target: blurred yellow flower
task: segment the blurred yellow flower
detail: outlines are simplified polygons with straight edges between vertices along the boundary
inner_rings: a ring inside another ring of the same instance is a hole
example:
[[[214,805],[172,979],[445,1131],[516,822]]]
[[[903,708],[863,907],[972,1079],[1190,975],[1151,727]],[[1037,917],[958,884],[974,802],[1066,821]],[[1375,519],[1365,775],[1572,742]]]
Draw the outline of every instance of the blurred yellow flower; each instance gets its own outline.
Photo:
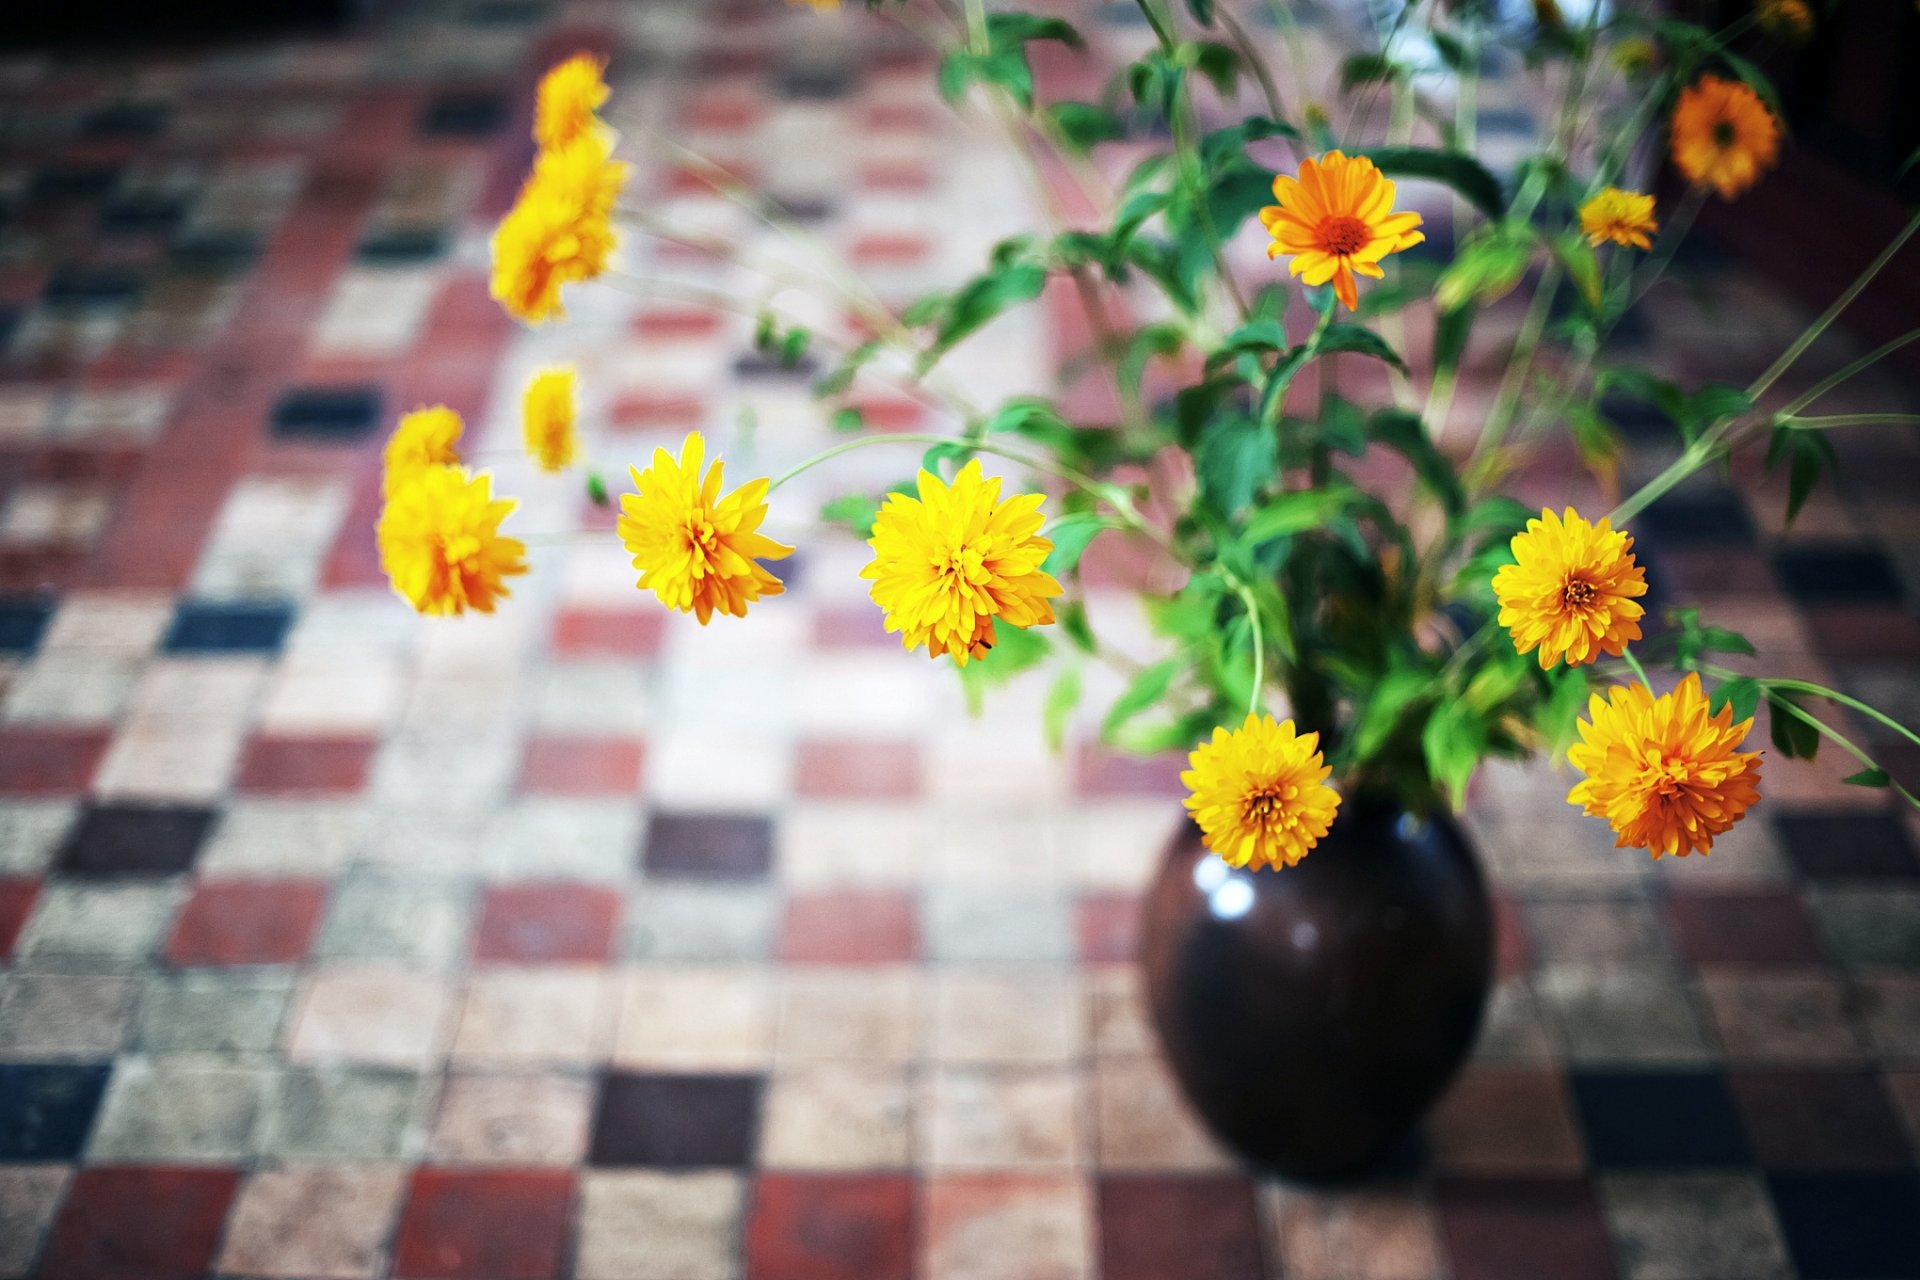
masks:
[[[1637,36],[1630,36],[1621,39],[1612,47],[1611,60],[1615,67],[1630,78],[1641,76],[1651,71],[1659,65],[1660,57],[1658,47],[1651,40]]]
[[[788,0],[789,5],[806,5],[818,11],[837,10],[840,6],[840,0]]]
[[[513,208],[502,220],[494,236],[491,293],[510,313],[532,324],[563,314],[560,286],[593,278],[605,271],[615,243],[611,216],[629,167],[612,159],[610,131],[592,129],[558,150],[542,151]]]
[[[533,137],[543,150],[555,150],[566,146],[598,126],[597,111],[607,100],[610,92],[603,78],[605,60],[582,52],[559,63],[543,76],[537,88]]]
[[[1500,605],[1498,623],[1510,630],[1518,653],[1538,650],[1539,666],[1545,670],[1564,657],[1571,666],[1597,660],[1602,653],[1618,657],[1630,642],[1640,638],[1643,607],[1635,600],[1647,591],[1644,571],[1630,552],[1632,537],[1611,529],[1608,518],[1592,526],[1569,506],[1560,517],[1547,508],[1510,541],[1516,563],[1499,568],[1491,582]]]
[[[523,428],[526,451],[541,469],[550,472],[563,471],[577,458],[579,444],[576,426],[575,370],[570,366],[542,369],[529,382],[523,394]]]
[[[1730,704],[1712,716],[1697,673],[1688,673],[1672,693],[1655,698],[1644,685],[1615,686],[1604,701],[1598,693],[1590,696],[1589,718],[1578,725],[1582,742],[1568,749],[1568,760],[1586,776],[1568,793],[1569,802],[1608,822],[1617,836],[1616,847],[1647,847],[1654,857],[1710,852],[1714,838],[1727,832],[1759,798],[1760,753],[1737,751],[1752,726],[1751,718],[1734,724]]]
[[[463,432],[463,420],[459,414],[444,404],[414,410],[402,416],[389,440],[384,453],[383,494],[391,491],[397,481],[424,467],[459,463],[457,444]]]
[[[1814,25],[1814,16],[1806,0],[1759,0],[1756,11],[1759,22],[1763,29],[1775,37],[1794,43],[1804,42],[1811,36]]]
[[[1607,187],[1588,200],[1579,211],[1580,225],[1590,244],[1596,247],[1609,240],[1622,246],[1646,250],[1651,248],[1651,235],[1659,231],[1653,212],[1655,203],[1653,195]]]
[[[1267,256],[1291,255],[1290,273],[1312,287],[1332,282],[1337,296],[1350,310],[1357,306],[1356,273],[1378,279],[1385,274],[1379,264],[1385,256],[1416,246],[1426,238],[1416,229],[1424,221],[1418,212],[1394,212],[1395,184],[1383,176],[1371,160],[1334,150],[1318,159],[1304,159],[1298,179],[1281,175],[1274,178],[1273,189],[1278,204],[1261,209],[1260,218],[1272,237]]]
[[[695,614],[704,626],[715,612],[743,618],[750,603],[784,591],[781,581],[756,561],[784,559],[794,550],[756,532],[767,515],[768,480],[756,479],[723,497],[723,463],[716,461],[703,473],[704,439],[697,431],[687,437],[678,460],[659,448],[646,471],[630,468],[636,492],[622,496],[617,532],[640,574],[637,586],[653,592],[666,607]]]
[[[491,613],[496,599],[510,594],[503,584],[505,577],[526,572],[524,543],[499,533],[499,524],[518,506],[514,500],[493,498],[489,473],[472,474],[457,465],[431,465],[414,469],[396,478],[375,530],[382,565],[396,591],[424,615],[459,615],[470,609]]]
[[[1327,834],[1341,801],[1326,781],[1331,774],[1319,749],[1319,733],[1297,734],[1293,720],[1276,723],[1271,716],[1251,712],[1236,731],[1216,726],[1211,739],[1196,746],[1180,779],[1191,793],[1183,802],[1200,828],[1207,848],[1233,866],[1279,867],[1295,865]]]
[[[1753,186],[1777,158],[1780,128],[1778,122],[1750,85],[1707,74],[1682,92],[1671,123],[1672,154],[1676,167],[1692,184],[1714,188],[1723,199],[1731,200]]]
[[[1021,629],[1055,621],[1049,599],[1062,593],[1061,585],[1041,568],[1054,544],[1041,535],[1043,493],[1000,499],[1001,478],[987,478],[976,458],[962,468],[950,486],[925,469],[918,476],[918,498],[895,492],[878,512],[870,541],[876,557],[860,574],[873,582],[871,596],[884,612],[886,630],[900,632],[906,649],[925,644],[932,658],[949,653],[958,665],[986,656],[996,642],[996,620]]]

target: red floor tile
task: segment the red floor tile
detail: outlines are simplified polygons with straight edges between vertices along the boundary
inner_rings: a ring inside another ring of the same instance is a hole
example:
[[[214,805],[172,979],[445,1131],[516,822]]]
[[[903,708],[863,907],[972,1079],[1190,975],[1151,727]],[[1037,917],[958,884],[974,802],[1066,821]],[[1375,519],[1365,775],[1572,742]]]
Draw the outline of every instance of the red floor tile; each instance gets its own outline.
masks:
[[[1768,1170],[1803,1172],[1910,1168],[1914,1159],[1893,1104],[1877,1072],[1861,1070],[1751,1070],[1730,1072],[1729,1081],[1758,1163]]]
[[[1187,793],[1178,776],[1186,767],[1185,758],[1169,755],[1145,758],[1131,756],[1089,745],[1082,748],[1075,762],[1074,776],[1076,791],[1084,797],[1121,796],[1137,797],[1159,795],[1177,798]]]
[[[926,261],[931,253],[931,241],[918,235],[873,233],[863,236],[856,240],[852,248],[852,260],[856,266],[895,268],[916,266]]]
[[[1593,1186],[1582,1179],[1451,1179],[1438,1182],[1436,1191],[1443,1236],[1458,1280],[1616,1280],[1606,1223]]]
[[[520,789],[529,794],[585,796],[631,794],[639,790],[644,760],[644,744],[633,740],[543,736],[533,738],[527,745],[520,778]]]
[[[111,739],[109,731],[92,729],[0,728],[0,794],[23,795],[69,795],[86,791]]]
[[[813,740],[800,742],[795,755],[795,785],[798,795],[814,798],[910,799],[920,793],[923,772],[916,743],[897,742]]]
[[[233,783],[236,791],[252,793],[315,794],[358,792],[364,788],[378,743],[374,739],[353,737],[321,738],[260,736],[247,742]]]
[[[1133,962],[1139,958],[1139,928],[1141,909],[1138,897],[1126,894],[1091,894],[1081,898],[1077,905],[1076,925],[1080,959],[1085,963]]]
[[[563,609],[557,615],[552,636],[553,651],[558,656],[572,657],[595,656],[642,658],[657,655],[665,628],[666,611],[658,607],[634,609]]]
[[[1665,901],[1678,947],[1695,965],[1751,966],[1755,965],[1796,966],[1823,964],[1826,955],[1817,929],[1798,893],[1788,890],[1735,893],[1672,892]]]
[[[304,959],[325,907],[327,888],[323,882],[303,880],[218,880],[200,882],[177,919],[167,946],[168,961],[175,966],[228,966],[262,964],[296,964]]]
[[[494,885],[485,892],[473,950],[478,962],[537,964],[573,963],[604,964],[609,960],[621,910],[621,895],[614,888],[568,883]]]
[[[702,339],[717,336],[723,328],[724,320],[718,313],[708,310],[661,308],[644,312],[634,321],[634,333],[639,339],[668,340]]]
[[[875,890],[794,894],[787,900],[780,933],[780,958],[787,962],[840,964],[909,962],[918,958],[920,937],[917,907],[913,894],[899,891]]]
[[[574,1175],[562,1170],[477,1172],[424,1167],[414,1172],[395,1245],[393,1272],[397,1280],[549,1280],[562,1274],[568,1237]]]
[[[763,1174],[754,1184],[751,1213],[746,1226],[746,1274],[749,1280],[910,1280],[914,1251],[913,1218],[914,1184],[910,1176],[889,1174],[839,1175]]]
[[[209,1270],[229,1205],[241,1179],[237,1170],[148,1167],[109,1167],[82,1170],[76,1177],[49,1240],[39,1275],[45,1280],[196,1280]]]
[[[822,607],[815,616],[814,642],[819,648],[828,650],[867,649],[899,650],[902,646],[899,635],[887,633],[883,616],[879,609],[870,605]]]
[[[634,392],[616,401],[609,416],[614,429],[653,429],[658,428],[691,430],[699,427],[706,417],[706,404],[702,397],[692,394]]]
[[[20,932],[29,916],[38,897],[40,881],[31,877],[0,877],[0,959],[10,958]]]
[[[1251,1182],[1233,1175],[1107,1177],[1097,1187],[1102,1280],[1163,1280],[1177,1275],[1182,1280],[1256,1280],[1262,1274],[1260,1234]]]

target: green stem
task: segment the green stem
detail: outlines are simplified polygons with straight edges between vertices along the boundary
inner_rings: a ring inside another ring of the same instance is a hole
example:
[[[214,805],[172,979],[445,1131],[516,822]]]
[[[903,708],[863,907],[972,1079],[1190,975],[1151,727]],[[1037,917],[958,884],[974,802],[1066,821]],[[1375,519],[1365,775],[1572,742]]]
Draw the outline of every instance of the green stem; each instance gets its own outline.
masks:
[[[1795,429],[1822,430],[1853,426],[1874,425],[1897,425],[1920,424],[1920,414],[1892,413],[1863,413],[1846,415],[1807,417],[1782,417],[1778,420],[1781,424]]]
[[[1920,329],[1916,329],[1891,340],[1868,354],[1853,361],[1784,406],[1780,412],[1782,416],[1790,416],[1819,399],[1880,360],[1920,338]]]
[[[1502,440],[1518,407],[1527,374],[1531,369],[1550,314],[1552,299],[1560,284],[1561,269],[1558,259],[1554,258],[1543,268],[1497,393],[1474,450],[1476,457]]]
[[[1631,650],[1631,646],[1623,648],[1620,656],[1633,673],[1641,685],[1650,687],[1650,683],[1643,667]]]
[[[1748,391],[1750,398],[1757,399],[1777,381],[1870,284],[1920,227],[1920,212],[1916,212],[1905,226],[1848,288],[1760,377]]]
[[[1252,688],[1248,710],[1249,716],[1261,710],[1265,675],[1264,668],[1264,649],[1262,623],[1258,607],[1250,587],[1236,576],[1230,579],[1231,586],[1247,610],[1252,639]]]
[[[1826,699],[1865,715],[1907,739],[1915,745],[1920,747],[1920,735],[1869,705],[1838,691],[1812,682],[1789,679],[1764,679],[1760,681],[1763,689],[1775,688],[1793,692],[1800,692]]]
[[[1813,728],[1823,736],[1829,739],[1868,769],[1877,771],[1884,775],[1887,771],[1865,751],[1837,730],[1791,701],[1781,700],[1769,703],[1777,714],[1782,709]],[[1902,785],[1889,779],[1887,785],[1915,807],[1920,809],[1920,799]]]

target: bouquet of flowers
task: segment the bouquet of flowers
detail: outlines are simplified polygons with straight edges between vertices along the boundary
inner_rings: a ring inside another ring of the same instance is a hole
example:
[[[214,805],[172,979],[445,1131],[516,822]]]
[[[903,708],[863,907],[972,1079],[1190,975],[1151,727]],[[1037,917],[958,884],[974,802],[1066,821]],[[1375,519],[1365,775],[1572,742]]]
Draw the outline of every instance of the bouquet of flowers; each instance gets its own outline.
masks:
[[[1068,21],[961,0],[867,0],[868,21],[893,21],[934,49],[942,95],[1096,200],[1100,217],[1005,239],[972,278],[897,309],[854,289],[856,330],[819,333],[749,299],[713,299],[758,313],[758,343],[775,360],[827,353],[812,392],[844,441],[780,475],[731,488],[700,434],[632,469],[616,525],[641,589],[670,609],[734,621],[782,589],[778,563],[793,550],[761,531],[786,482],[853,449],[914,450],[920,467],[888,494],[849,494],[822,513],[868,540],[870,596],[905,647],[952,664],[973,687],[1043,663],[1058,665],[1045,711],[1055,736],[1082,696],[1081,666],[1109,657],[1079,595],[1080,560],[1095,538],[1139,539],[1180,571],[1178,588],[1144,598],[1167,656],[1128,671],[1103,732],[1130,750],[1191,750],[1187,804],[1210,849],[1234,866],[1291,867],[1327,835],[1344,797],[1382,797],[1415,812],[1458,803],[1483,759],[1563,754],[1580,776],[1567,799],[1654,857],[1705,853],[1759,800],[1763,764],[1751,729],[1764,706],[1779,757],[1812,758],[1824,745],[1858,759],[1851,782],[1919,802],[1834,724],[1836,706],[1920,738],[1842,692],[1803,680],[1737,674],[1724,658],[1754,653],[1742,636],[1652,595],[1632,537],[1635,517],[1691,476],[1752,448],[1789,476],[1789,520],[1833,464],[1828,431],[1898,415],[1811,416],[1813,403],[1917,331],[1785,400],[1771,391],[1920,225],[1920,217],[1751,385],[1682,386],[1635,365],[1609,339],[1666,265],[1704,200],[1736,200],[1774,164],[1783,128],[1773,91],[1738,41],[1802,38],[1819,18],[1803,0],[1768,0],[1724,31],[1593,2],[1577,17],[1544,0],[1518,21],[1491,0],[1381,0],[1372,42],[1340,67],[1340,99],[1321,104],[1269,62],[1299,36],[1286,0],[1257,28],[1223,0],[1136,0],[1154,40],[1094,101],[1039,100],[1030,56],[1037,43],[1082,44]],[[528,325],[563,320],[565,293],[595,280],[646,289],[612,264],[622,234],[701,240],[621,201],[626,180],[600,62],[583,54],[554,67],[538,88],[533,171],[493,239],[493,296]],[[388,449],[379,549],[396,590],[424,614],[491,611],[526,564],[524,544],[501,530],[515,504],[460,460],[458,416],[428,407],[403,418]],[[1041,396],[979,406],[942,366],[949,351],[1056,280],[1068,282],[1085,311],[1119,410],[1115,421],[1075,422]],[[1476,69],[1493,50],[1519,54],[1560,102],[1538,150],[1499,174],[1476,156]],[[547,470],[580,466],[572,370],[555,369],[525,389],[526,449]],[[1675,424],[1671,462],[1623,494],[1608,396],[1652,402]],[[1497,394],[1477,423],[1458,422],[1453,390],[1480,320],[1517,313]],[[949,410],[959,429],[942,435],[868,430],[856,390],[888,382]],[[777,204],[668,138],[643,139],[775,228],[806,238]],[[1522,504],[1507,488],[1538,489],[1532,460],[1576,458],[1590,504]],[[1397,179],[1441,184],[1455,213],[1444,235],[1402,204]],[[1256,218],[1270,243],[1268,275],[1231,270],[1227,244]],[[1662,156],[1690,187],[1671,211],[1635,183]],[[1342,390],[1334,358],[1371,365],[1373,394]],[[1043,487],[1013,492],[981,460]],[[583,468],[594,501],[612,503],[599,471]]]

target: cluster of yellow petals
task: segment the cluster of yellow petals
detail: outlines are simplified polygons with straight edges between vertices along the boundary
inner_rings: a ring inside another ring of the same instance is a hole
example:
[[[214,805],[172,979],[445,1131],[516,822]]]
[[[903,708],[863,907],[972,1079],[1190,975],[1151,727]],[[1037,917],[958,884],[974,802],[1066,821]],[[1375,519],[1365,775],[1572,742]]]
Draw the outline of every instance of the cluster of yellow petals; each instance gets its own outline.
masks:
[[[781,581],[757,562],[785,558],[794,550],[757,532],[767,514],[768,480],[756,479],[729,494],[723,494],[723,462],[705,468],[705,440],[697,431],[686,438],[679,459],[658,448],[647,470],[630,469],[636,492],[622,496],[617,532],[640,575],[637,586],[652,591],[665,607],[695,614],[704,626],[716,612],[744,618],[749,603],[784,592]]]
[[[1612,529],[1606,517],[1593,526],[1570,507],[1559,517],[1547,508],[1509,543],[1516,563],[1499,568],[1492,583],[1500,608],[1498,623],[1509,630],[1519,653],[1537,651],[1540,668],[1547,669],[1563,658],[1572,666],[1597,660],[1601,654],[1618,657],[1630,642],[1641,637],[1639,622],[1645,611],[1636,599],[1647,592],[1644,572],[1631,553],[1632,537]]]
[[[1332,283],[1337,296],[1349,310],[1357,307],[1357,274],[1379,279],[1385,273],[1379,264],[1387,255],[1419,245],[1426,237],[1416,229],[1424,222],[1419,212],[1393,212],[1396,189],[1371,160],[1334,150],[1317,159],[1303,159],[1298,178],[1277,175],[1272,185],[1277,205],[1261,209],[1260,218],[1272,237],[1267,256],[1291,255],[1290,272],[1311,287]]]
[[[540,370],[529,382],[523,394],[523,432],[527,453],[543,471],[560,472],[571,466],[578,456],[576,374],[571,365]]]
[[[1598,693],[1589,698],[1589,719],[1578,723],[1582,741],[1569,749],[1568,760],[1586,776],[1569,792],[1568,801],[1607,821],[1617,836],[1616,846],[1648,848],[1654,857],[1709,852],[1716,837],[1728,831],[1758,799],[1759,753],[1738,751],[1751,728],[1752,719],[1734,723],[1731,705],[1712,715],[1698,675],[1690,672],[1672,693],[1656,697],[1643,685],[1615,686],[1604,700]]]
[[[598,111],[608,99],[610,91],[604,80],[604,60],[581,52],[549,69],[538,85],[533,133],[536,142],[542,150],[558,150],[581,136],[599,129]]]
[[[540,84],[534,132],[541,149],[513,207],[501,221],[494,236],[490,293],[511,314],[533,325],[564,315],[561,286],[595,278],[606,270],[617,241],[611,216],[630,169],[612,158],[616,136],[594,114],[608,95],[598,60],[578,54],[554,67]]]
[[[1781,126],[1755,91],[1747,84],[1707,74],[1681,92],[1671,123],[1671,152],[1676,167],[1693,184],[1710,188],[1729,201],[1752,187],[1777,158]]]
[[[1276,723],[1270,715],[1250,713],[1238,729],[1215,728],[1211,739],[1196,746],[1180,779],[1190,792],[1184,804],[1201,830],[1206,847],[1232,866],[1280,867],[1295,865],[1328,833],[1341,799],[1327,781],[1331,773],[1319,749],[1319,733],[1297,734],[1293,720]]]
[[[491,476],[452,463],[419,467],[394,478],[375,531],[382,566],[396,591],[423,615],[461,615],[469,610],[492,613],[496,599],[509,596],[504,579],[527,571],[524,543],[500,533],[499,526],[518,504],[513,500],[493,497]]]
[[[1651,249],[1651,236],[1659,231],[1654,215],[1654,196],[1609,186],[1590,198],[1579,210],[1580,225],[1590,244],[1595,247],[1609,241],[1622,246],[1646,250]]]
[[[872,581],[871,596],[884,612],[887,631],[901,633],[904,647],[926,646],[932,658],[948,653],[959,666],[986,656],[996,642],[996,621],[1023,628],[1055,621],[1050,599],[1063,593],[1061,585],[1041,568],[1054,545],[1041,535],[1043,494],[1026,494],[1000,500],[1001,479],[986,477],[977,458],[961,469],[950,486],[923,469],[918,475],[918,497],[893,493],[877,514],[870,542],[876,556],[860,575]]]
[[[456,464],[460,461],[457,446],[465,428],[459,414],[443,404],[414,410],[402,416],[383,453],[383,494],[391,493],[396,485],[414,472],[427,467]]]

